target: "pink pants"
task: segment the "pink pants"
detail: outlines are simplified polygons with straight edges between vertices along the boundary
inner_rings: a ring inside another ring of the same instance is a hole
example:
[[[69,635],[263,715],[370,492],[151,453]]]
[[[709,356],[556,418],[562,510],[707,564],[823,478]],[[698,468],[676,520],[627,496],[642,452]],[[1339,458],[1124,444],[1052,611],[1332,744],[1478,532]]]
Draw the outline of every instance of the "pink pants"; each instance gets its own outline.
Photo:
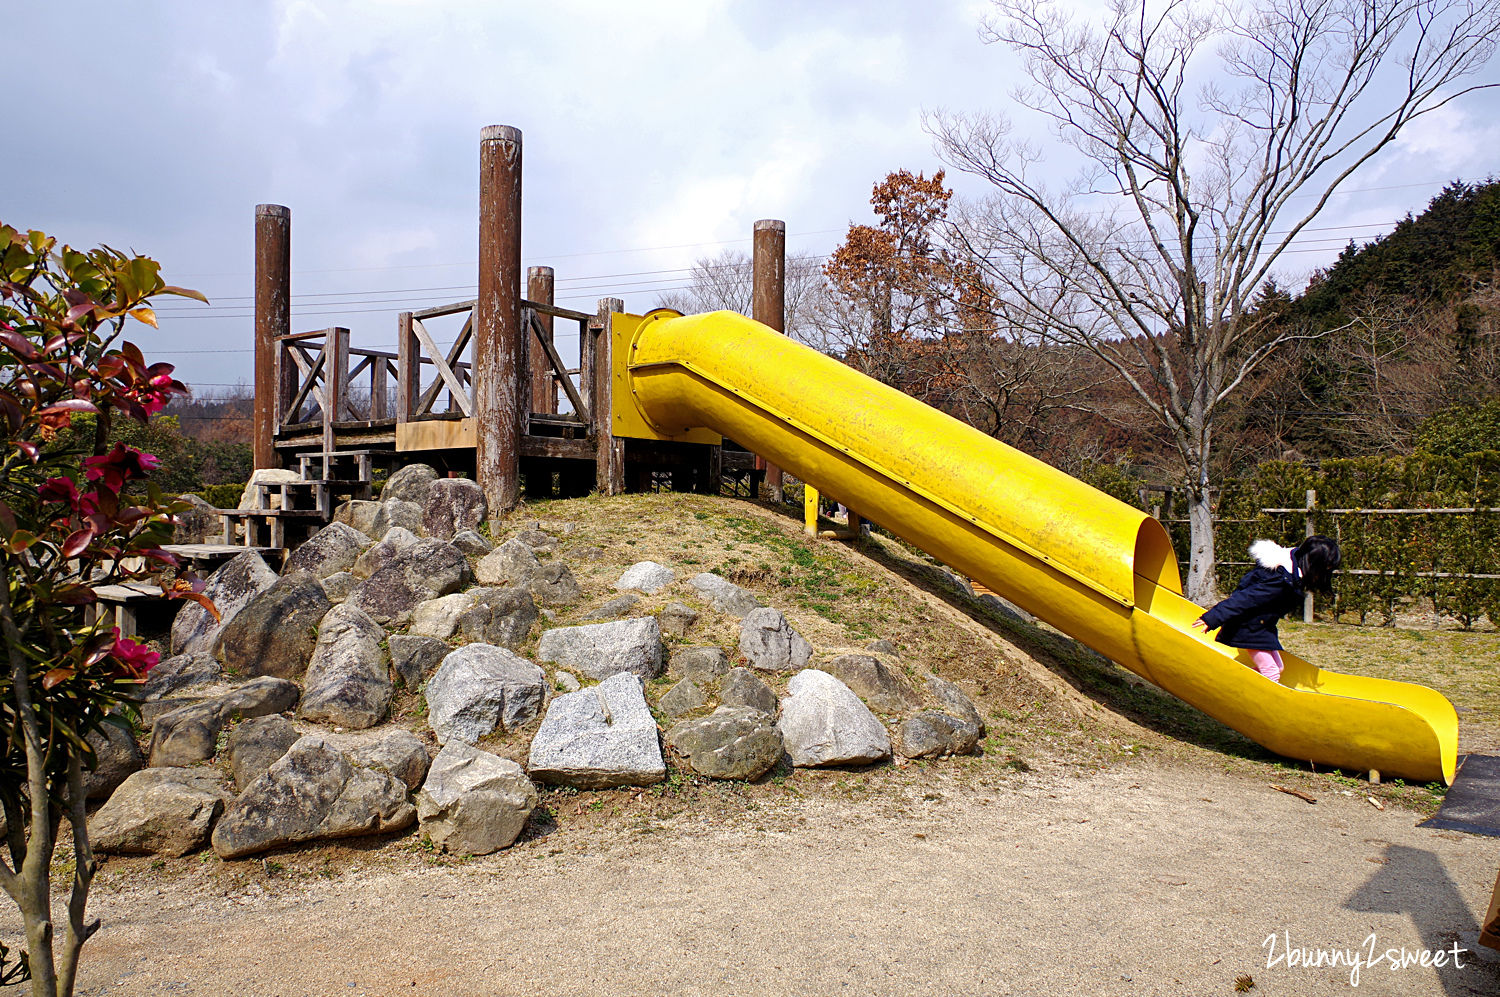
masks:
[[[1251,659],[1252,667],[1263,676],[1278,683],[1284,667],[1279,651],[1274,650],[1250,650],[1249,654]]]

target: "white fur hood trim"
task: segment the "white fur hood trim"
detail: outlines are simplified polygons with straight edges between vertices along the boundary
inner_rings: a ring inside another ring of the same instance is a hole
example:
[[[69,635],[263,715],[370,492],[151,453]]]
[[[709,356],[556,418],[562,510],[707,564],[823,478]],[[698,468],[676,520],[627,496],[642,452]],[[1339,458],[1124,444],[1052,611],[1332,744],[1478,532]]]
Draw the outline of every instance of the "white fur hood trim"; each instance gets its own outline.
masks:
[[[1292,557],[1293,549],[1282,546],[1271,540],[1261,539],[1253,542],[1249,548],[1249,553],[1258,565],[1268,568],[1280,568],[1294,574]]]

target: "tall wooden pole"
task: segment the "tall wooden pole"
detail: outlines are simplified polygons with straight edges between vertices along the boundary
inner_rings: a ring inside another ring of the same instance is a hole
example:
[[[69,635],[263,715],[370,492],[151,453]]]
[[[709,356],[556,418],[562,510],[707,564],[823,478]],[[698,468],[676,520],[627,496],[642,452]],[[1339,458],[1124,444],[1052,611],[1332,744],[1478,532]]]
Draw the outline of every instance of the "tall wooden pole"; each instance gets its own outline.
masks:
[[[535,341],[535,330],[523,329],[522,334],[528,343],[530,359],[532,410],[539,413],[555,414],[558,408],[557,383],[552,376],[550,360],[546,352]],[[554,301],[554,271],[552,267],[536,266],[527,269],[527,299],[533,302],[551,305]],[[553,342],[553,316],[538,314],[537,319],[544,330],[548,343]]]
[[[527,413],[520,411],[523,397],[522,382],[526,353],[520,324],[522,135],[518,128],[495,125],[481,129],[480,168],[479,272],[473,343],[473,387],[477,482],[484,492],[491,516],[500,516],[514,508],[518,502],[520,438]]]
[[[599,328],[594,343],[592,366],[593,388],[590,403],[594,420],[594,435],[596,447],[596,490],[603,495],[621,494],[625,489],[623,440],[617,440],[612,432],[613,385],[612,380],[612,314],[624,311],[624,301],[617,298],[603,298],[598,301],[597,311]]]
[[[280,466],[274,445],[278,406],[282,399],[277,370],[278,337],[290,333],[290,208],[275,204],[259,204],[255,210],[255,288],[254,311],[255,349],[254,378],[255,383],[253,460],[255,468],[274,468]]]
[[[785,332],[785,224],[782,220],[765,219],[754,222],[753,256],[752,319],[780,332]],[[783,476],[780,468],[765,461],[765,481],[771,501],[779,503],[783,500]]]

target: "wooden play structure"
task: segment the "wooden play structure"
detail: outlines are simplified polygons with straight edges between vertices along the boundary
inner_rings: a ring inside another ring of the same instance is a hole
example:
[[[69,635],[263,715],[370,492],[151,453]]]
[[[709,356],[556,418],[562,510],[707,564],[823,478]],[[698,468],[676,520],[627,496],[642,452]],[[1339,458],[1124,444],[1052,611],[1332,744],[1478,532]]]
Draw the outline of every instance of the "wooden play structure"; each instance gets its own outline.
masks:
[[[298,468],[301,480],[270,486],[250,510],[223,510],[227,538],[242,535],[244,544],[279,547],[329,520],[338,501],[369,497],[374,468],[421,461],[446,472],[472,475],[483,488],[492,516],[510,511],[524,496],[542,497],[666,489],[718,494],[725,487],[756,496],[763,481],[774,499],[781,498],[781,472],[728,441],[703,443],[618,437],[612,429],[612,316],[624,311],[624,300],[606,296],[592,313],[560,307],[553,302],[554,269],[538,265],[521,274],[522,135],[512,126],[490,126],[481,130],[477,298],[399,314],[394,352],[354,346],[345,327],[293,332],[290,317],[291,209],[275,204],[258,205],[255,217],[255,386],[254,453],[256,468]],[[784,329],[785,225],[764,219],[753,228],[753,318],[779,331]],[[578,365],[566,365],[558,350],[559,329],[576,330]]]

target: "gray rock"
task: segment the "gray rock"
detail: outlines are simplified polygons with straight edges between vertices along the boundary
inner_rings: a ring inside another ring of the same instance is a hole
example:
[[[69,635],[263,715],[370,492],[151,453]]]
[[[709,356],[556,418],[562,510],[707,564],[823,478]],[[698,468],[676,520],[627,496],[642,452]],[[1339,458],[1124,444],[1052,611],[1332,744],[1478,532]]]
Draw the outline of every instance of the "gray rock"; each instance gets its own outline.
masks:
[[[493,550],[493,546],[479,533],[471,529],[462,529],[455,532],[450,542],[464,553],[467,558],[481,558]]]
[[[214,685],[194,690],[195,694],[173,697],[157,700],[143,701],[140,705],[141,727],[149,732],[160,718],[178,709],[203,702],[225,691],[222,682]]]
[[[674,601],[665,606],[658,614],[659,624],[664,634],[679,637],[684,637],[689,629],[695,624],[699,617],[698,613],[683,603]]]
[[[299,473],[290,469],[272,468],[258,468],[253,471],[237,505],[238,510],[261,509],[281,509],[281,496],[269,489],[263,496],[257,485],[289,484],[301,480]]]
[[[661,673],[664,651],[657,622],[653,616],[633,619],[546,630],[541,636],[537,651],[538,660],[563,665],[590,678],[603,679],[621,672],[629,672],[646,681]]]
[[[418,541],[419,537],[408,529],[397,527],[385,533],[380,541],[367,549],[357,558],[349,572],[362,582],[393,561],[400,552]]]
[[[153,724],[149,758],[152,767],[178,767],[209,759],[215,755],[218,735],[230,721],[281,713],[296,706],[299,695],[298,686],[284,679],[266,676],[253,679],[224,694],[179,708],[160,717]]]
[[[922,697],[903,676],[872,655],[851,654],[838,656],[827,662],[825,669],[843,682],[864,699],[871,709],[888,713],[898,713],[922,706]]]
[[[196,544],[221,542],[223,534],[223,525],[217,509],[198,496],[189,493],[177,496],[177,500],[188,503],[192,509],[174,513],[173,544]]]
[[[581,687],[580,680],[570,672],[559,670],[554,673],[554,688],[561,692],[577,692]]]
[[[346,755],[355,765],[386,773],[399,781],[410,790],[415,790],[422,785],[428,773],[431,760],[425,744],[415,733],[402,728],[395,728],[373,737],[366,737],[344,748]]]
[[[487,518],[488,508],[483,491],[477,482],[466,478],[441,478],[430,484],[423,506],[422,526],[427,536],[449,541],[459,530],[473,530]]]
[[[668,670],[671,675],[703,682],[710,682],[728,673],[730,669],[729,659],[721,648],[710,646],[696,646],[682,648],[674,652],[670,659]]]
[[[421,505],[425,503],[429,490],[438,478],[436,470],[426,464],[414,463],[407,465],[392,473],[379,493],[381,501],[399,500]]]
[[[527,770],[536,781],[592,789],[628,785],[649,786],[665,778],[665,765],[661,755],[655,722],[645,701],[640,680],[632,674],[620,672],[589,688],[554,698],[531,744]]]
[[[335,608],[325,616],[306,674],[306,687],[298,713],[305,719],[358,729],[372,727],[384,719],[392,697],[392,686],[389,676],[390,655],[381,645],[386,635],[377,622],[351,602]]]
[[[504,648],[486,644],[471,644],[451,652],[427,684],[425,692],[429,723],[442,744],[456,739],[472,743],[492,733],[498,725],[509,732],[525,726],[538,716],[545,701],[545,674],[538,666]]]
[[[234,557],[212,573],[207,580],[202,594],[212,601],[220,616],[217,622],[206,608],[195,602],[186,600],[174,619],[171,630],[170,648],[173,655],[196,653],[211,653],[221,628],[231,622],[234,616],[259,594],[272,586],[278,578],[255,551],[247,551]]]
[[[180,690],[217,682],[222,678],[222,666],[211,654],[204,652],[180,655],[162,660],[148,672],[147,679],[140,692],[143,700],[159,700]]]
[[[451,649],[443,640],[421,635],[402,635],[396,634],[387,638],[391,667],[400,678],[405,688],[412,691],[417,690],[425,679],[437,669]]]
[[[351,569],[359,557],[371,544],[371,538],[359,530],[347,524],[335,521],[313,534],[288,557],[283,574],[301,570],[309,571],[319,579]]]
[[[897,748],[900,754],[908,758],[936,757],[974,753],[981,735],[981,729],[977,724],[936,711],[923,711],[903,722],[897,733]]]
[[[475,578],[481,585],[514,586],[525,587],[540,565],[533,550],[518,540],[509,539],[477,562],[474,569]]]
[[[539,617],[537,608],[529,592],[521,588],[487,588],[474,588],[467,594],[473,597],[472,603],[458,619],[458,633],[465,641],[491,644],[516,650],[526,639]]]
[[[403,529],[419,535],[423,527],[423,508],[421,504],[393,499],[381,501],[372,524],[373,536],[384,538],[394,529]]]
[[[762,604],[756,597],[746,590],[717,575],[710,573],[700,573],[689,580],[688,584],[717,610],[735,618],[742,618]]]
[[[789,623],[780,611],[768,608],[751,610],[742,620],[739,650],[754,668],[764,671],[782,672],[798,670],[806,666],[811,657],[813,647]]]
[[[870,763],[890,758],[890,738],[884,727],[850,689],[831,674],[809,668],[793,676],[787,687],[790,695],[782,701],[781,717],[778,722],[787,751],[794,765],[800,767]]]
[[[983,719],[971,700],[953,683],[934,675],[928,675],[926,682],[929,691],[948,713],[977,728],[977,737],[983,737],[985,730],[985,725]]]
[[[134,736],[122,718],[118,717],[104,721],[101,727],[87,736],[87,742],[95,751],[95,766],[84,773],[85,799],[108,798],[127,777],[145,766],[145,758]],[[117,718],[121,723],[112,722]]]
[[[978,597],[978,601],[1000,616],[1011,619],[1019,623],[1030,624],[1035,623],[1035,617],[1030,613],[1010,601],[991,593],[987,593]]]
[[[417,798],[418,816],[422,834],[441,852],[475,855],[487,854],[512,845],[519,836],[538,801],[537,791],[519,764],[456,741],[445,746],[434,761]]]
[[[272,715],[247,720],[235,726],[230,732],[227,743],[227,752],[236,789],[243,790],[289,750],[301,736],[290,721],[279,715]]]
[[[749,668],[737,667],[727,673],[721,683],[719,697],[720,705],[727,707],[745,707],[755,709],[774,716],[778,708],[778,700],[774,692],[757,676]]]
[[[359,582],[350,572],[338,572],[322,579],[324,593],[330,603],[335,605],[343,603],[348,597]]]
[[[900,657],[897,647],[890,641],[886,639],[878,639],[870,641],[865,648],[873,653],[898,658]]]
[[[638,590],[648,594],[653,594],[673,584],[676,578],[675,572],[671,568],[653,561],[642,561],[631,565],[612,586],[617,590]]]
[[[757,709],[722,707],[708,716],[679,722],[668,731],[665,738],[668,747],[678,754],[694,773],[716,779],[757,779],[774,767],[784,753],[782,734],[768,715]]]
[[[372,539],[376,539],[374,532],[374,522],[381,503],[365,500],[351,500],[339,505],[334,511],[334,521],[348,525],[359,531]]]
[[[363,835],[404,829],[415,821],[415,809],[407,800],[406,786],[390,775],[353,764],[348,758],[318,735],[306,735],[247,788],[227,810],[214,828],[211,840],[215,851],[224,859],[237,858],[296,842]]]
[[[529,547],[536,552],[552,552],[558,547],[558,539],[534,525],[515,534],[515,539]]]
[[[692,679],[683,679],[677,683],[660,698],[658,708],[668,716],[677,717],[706,705],[707,699],[704,693]]]
[[[289,679],[304,672],[317,640],[319,622],[333,607],[317,578],[310,571],[298,570],[285,575],[253,599],[228,623],[222,627],[214,651],[229,674],[245,676],[271,675]]]
[[[567,565],[558,562],[539,565],[528,581],[527,586],[535,601],[543,605],[558,606],[571,604],[578,601],[582,596],[582,591]]]
[[[415,635],[447,640],[458,631],[460,619],[474,604],[477,595],[472,591],[459,592],[422,602],[414,607],[408,633]]]
[[[352,592],[345,605],[356,605],[381,624],[398,625],[408,622],[416,604],[455,592],[470,580],[470,568],[462,553],[450,544],[436,539],[422,539],[399,551],[393,559],[363,582]]]
[[[581,615],[578,619],[584,622],[615,619],[628,615],[640,601],[640,597],[633,593],[627,593],[610,600],[602,606]]]
[[[230,800],[217,771],[210,768],[146,768],[127,777],[106,803],[88,819],[89,838],[97,854],[158,854],[176,857],[190,853],[206,844],[213,826]]]

